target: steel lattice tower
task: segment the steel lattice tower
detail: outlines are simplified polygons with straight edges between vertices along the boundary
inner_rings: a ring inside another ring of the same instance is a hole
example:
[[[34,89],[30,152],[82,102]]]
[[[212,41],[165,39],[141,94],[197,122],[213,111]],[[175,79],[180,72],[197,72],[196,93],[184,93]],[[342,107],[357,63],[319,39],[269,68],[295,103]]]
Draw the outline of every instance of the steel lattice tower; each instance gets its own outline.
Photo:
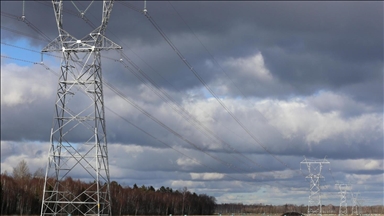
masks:
[[[364,208],[363,210],[362,208],[364,201],[363,199],[358,199],[357,202],[359,214],[360,215],[364,214],[363,213]]]
[[[340,203],[339,212],[339,216],[344,215],[348,215],[347,207],[347,190],[349,190],[350,186],[349,184],[337,184],[335,185],[339,188],[340,192],[339,191],[340,197]]]
[[[308,169],[309,174],[305,177],[310,180],[310,192],[308,204],[308,215],[321,215],[322,213],[321,193],[320,184],[320,179],[324,177],[321,174],[323,164],[329,164],[329,162],[325,159],[324,159],[320,161],[311,160],[307,160],[306,158],[299,164],[306,164]]]
[[[100,51],[122,48],[104,36],[113,5],[113,1],[103,1],[102,17],[100,26],[81,39],[77,39],[64,30],[62,23],[63,1],[52,0],[59,36],[44,48],[41,52],[62,52],[60,77],[58,81],[57,96],[55,103],[55,112],[50,139],[51,145],[49,150],[42,205],[41,215],[111,215],[111,201],[109,185],[110,180],[108,158],[102,76]],[[82,188],[72,188],[70,177],[74,175],[89,183]]]
[[[352,201],[353,205],[352,206],[352,215],[359,215],[358,203],[358,199],[357,199],[359,194],[358,192],[356,193],[351,193]]]

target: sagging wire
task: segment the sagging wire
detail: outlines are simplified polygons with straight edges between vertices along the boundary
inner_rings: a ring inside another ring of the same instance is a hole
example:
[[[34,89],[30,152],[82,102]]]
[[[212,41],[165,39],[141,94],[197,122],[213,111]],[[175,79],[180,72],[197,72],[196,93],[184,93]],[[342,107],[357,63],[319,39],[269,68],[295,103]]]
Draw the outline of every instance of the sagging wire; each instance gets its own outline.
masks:
[[[290,167],[290,166],[275,155],[255,137],[229,109],[224,103],[215,93],[202,78],[182,54],[162,30],[158,24],[155,21],[149,14],[147,10],[145,14],[144,15],[145,15],[150,22],[165,40],[168,44],[175,52],[183,62],[195,76],[204,86],[217,101],[227,112],[237,123],[251,138],[271,156],[276,160],[286,167],[302,175],[303,174],[294,169]]]

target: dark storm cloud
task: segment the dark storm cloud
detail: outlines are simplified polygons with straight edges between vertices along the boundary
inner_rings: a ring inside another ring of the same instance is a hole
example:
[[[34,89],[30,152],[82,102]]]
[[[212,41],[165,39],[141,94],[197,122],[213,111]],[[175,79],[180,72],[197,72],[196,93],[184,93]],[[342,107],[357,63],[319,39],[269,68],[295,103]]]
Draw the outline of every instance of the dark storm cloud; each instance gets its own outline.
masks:
[[[301,95],[313,94],[320,89],[328,89],[337,90],[367,82],[367,88],[374,90],[368,82],[375,80],[382,80],[382,66],[383,52],[382,48],[383,20],[382,3],[357,3],[346,4],[330,2],[303,3],[285,2],[281,4],[276,2],[255,2],[239,3],[229,2],[219,3],[205,2],[189,5],[192,9],[185,9],[187,3],[172,3],[180,11],[191,27],[200,36],[210,35],[216,39],[207,45],[215,56],[235,56],[242,57],[251,55],[259,51],[263,54],[266,65],[270,72],[284,84],[288,83],[294,87],[288,92],[279,94],[287,96],[294,94]],[[382,102],[382,91],[366,91],[367,98],[372,98],[371,102]],[[165,30],[168,22],[176,26],[180,26],[178,18],[173,20],[169,19],[168,14],[157,18],[159,23],[165,20],[163,25]],[[182,36],[189,30],[167,29],[167,33]],[[217,77],[210,73],[204,73],[207,81]],[[202,15],[190,14],[194,7],[197,11],[202,11]],[[379,90],[382,86],[382,82],[374,85]],[[248,95],[258,95],[259,91],[254,91]],[[248,46],[240,46],[240,43]],[[265,88],[273,91],[273,88]],[[199,44],[196,40],[195,44]]]
[[[371,98],[371,102],[382,101],[382,93],[374,91],[382,87],[381,83],[372,84],[372,80],[382,80],[383,38],[383,9],[381,2],[253,2],[154,2],[146,4],[150,14],[174,43],[204,78],[208,84],[223,76],[222,72],[216,73],[203,66],[205,61],[212,59],[177,14],[173,6],[215,57],[222,60],[228,57],[248,57],[260,51],[271,74],[283,84],[291,85],[288,91],[275,90],[276,86],[263,86],[265,91],[276,92],[274,97],[287,97],[294,95],[310,95],[321,89],[345,90],[362,83],[361,89],[372,89],[365,91],[366,98]],[[151,65],[155,65],[156,71],[163,76],[168,82],[158,79],[159,85],[169,88],[172,84],[179,92],[201,85],[143,15],[125,6],[126,3],[142,10],[142,2],[122,3],[116,2],[108,28],[109,37],[127,46],[125,53],[131,48]],[[49,2],[26,2],[26,16],[33,23],[46,23],[38,27],[53,39],[57,33],[52,10]],[[82,36],[92,29],[84,22],[78,22],[76,7],[69,3],[65,3],[64,24],[70,34]],[[86,18],[96,25],[99,23],[100,2],[95,2],[86,14]],[[8,14],[21,15],[21,2],[6,4]],[[248,96],[266,96],[258,90],[250,91],[249,87],[239,85]],[[7,26],[24,24],[19,21],[4,18]],[[143,63],[139,63],[153,77],[159,76]],[[243,83],[242,77],[232,77],[235,83]],[[37,33],[27,28],[28,34]],[[86,8],[84,2],[77,7]],[[230,67],[228,73],[235,73]],[[357,99],[363,100],[364,96]]]
[[[49,137],[52,119],[52,115],[47,115],[47,113],[53,113],[53,109],[45,109],[46,105],[40,106],[36,104],[31,104],[33,105],[28,105],[21,108],[7,107],[2,107],[2,113],[11,113],[6,115],[2,115],[1,126],[1,134],[2,140],[12,140],[16,141],[31,140],[44,140],[48,141]],[[24,117],[21,119],[18,117]],[[41,101],[39,104],[41,105]],[[52,108],[52,106],[49,107]]]

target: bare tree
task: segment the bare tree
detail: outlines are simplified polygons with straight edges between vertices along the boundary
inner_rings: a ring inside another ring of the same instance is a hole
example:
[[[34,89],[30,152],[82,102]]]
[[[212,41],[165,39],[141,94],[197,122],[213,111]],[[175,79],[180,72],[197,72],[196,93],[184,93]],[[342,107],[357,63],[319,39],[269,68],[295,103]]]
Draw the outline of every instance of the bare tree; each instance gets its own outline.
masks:
[[[31,176],[28,165],[27,164],[25,160],[23,158],[23,160],[19,162],[17,166],[13,168],[13,175],[14,179],[19,180],[26,180],[30,178]]]
[[[184,216],[184,210],[185,196],[187,191],[187,187],[184,187],[182,190],[182,194],[183,198],[182,203],[182,215]]]

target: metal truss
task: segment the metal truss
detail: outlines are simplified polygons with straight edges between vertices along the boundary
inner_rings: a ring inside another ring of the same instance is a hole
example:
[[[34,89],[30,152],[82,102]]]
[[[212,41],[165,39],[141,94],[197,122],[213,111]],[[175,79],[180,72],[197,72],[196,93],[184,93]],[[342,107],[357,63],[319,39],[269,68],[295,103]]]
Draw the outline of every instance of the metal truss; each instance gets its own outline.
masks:
[[[328,164],[331,163],[326,160],[327,159],[319,160],[309,160],[305,158],[300,164],[304,164],[307,166],[309,174],[305,177],[310,180],[310,191],[308,203],[308,215],[322,215],[321,190],[320,185],[320,179],[324,177],[321,175],[322,167],[324,164]]]
[[[113,1],[103,1],[102,21],[100,26],[81,39],[77,39],[64,30],[62,24],[63,1],[52,0],[59,36],[44,48],[41,52],[62,52],[60,77],[58,81],[57,96],[55,103],[55,113],[50,138],[51,145],[48,155],[48,161],[45,180],[41,215],[111,215],[111,201],[109,185],[110,181],[109,172],[103,92],[101,60],[100,51],[122,48],[104,36],[105,31],[113,5]],[[89,183],[80,188],[73,188],[71,181],[71,176],[76,176]]]
[[[344,215],[348,215],[347,206],[348,208],[347,201],[347,191],[351,190],[350,189],[350,184],[337,184],[335,185],[339,188],[340,192],[339,191],[340,197],[340,203],[339,212],[339,216]]]
[[[358,199],[357,202],[358,209],[359,213],[359,215],[362,215],[363,211],[362,207],[365,201],[362,199]]]
[[[356,193],[351,193],[352,201],[353,205],[352,206],[352,212],[351,210],[352,215],[359,215],[358,201],[357,197],[358,198],[359,193],[358,192]]]

